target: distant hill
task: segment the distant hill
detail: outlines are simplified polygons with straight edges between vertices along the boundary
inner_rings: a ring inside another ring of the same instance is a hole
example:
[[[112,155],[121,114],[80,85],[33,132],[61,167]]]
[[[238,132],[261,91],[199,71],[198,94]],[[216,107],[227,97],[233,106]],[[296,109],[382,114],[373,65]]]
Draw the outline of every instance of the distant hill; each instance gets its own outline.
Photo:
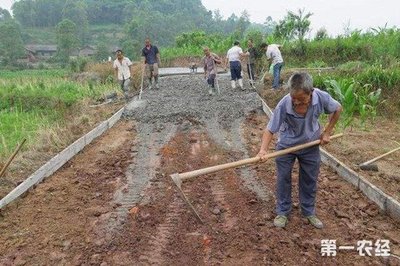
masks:
[[[233,15],[226,20],[222,19],[218,12],[208,11],[202,4],[200,0],[88,0],[21,0],[15,2],[12,7],[14,18],[21,24],[24,43],[38,43],[42,44],[55,43],[55,26],[65,18],[72,20],[78,27],[80,31],[85,31],[82,38],[82,45],[96,45],[103,42],[109,45],[116,45],[131,42],[137,45],[142,44],[144,37],[149,37],[161,46],[168,46],[174,44],[176,36],[184,32],[200,30],[211,33],[231,34],[236,31],[241,31],[242,35],[250,23],[247,13],[240,17]],[[265,27],[258,25],[261,30],[268,31]]]

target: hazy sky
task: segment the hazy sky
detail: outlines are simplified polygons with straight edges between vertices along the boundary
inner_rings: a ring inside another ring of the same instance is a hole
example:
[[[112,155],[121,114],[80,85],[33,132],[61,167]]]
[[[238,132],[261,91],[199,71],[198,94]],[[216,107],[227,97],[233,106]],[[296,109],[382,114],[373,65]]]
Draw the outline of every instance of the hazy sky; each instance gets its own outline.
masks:
[[[261,23],[265,22],[267,17],[271,16],[274,21],[280,21],[287,13],[287,11],[293,11],[297,13],[297,10],[305,8],[305,11],[313,13],[310,19],[313,32],[324,26],[330,35],[335,35],[344,33],[344,28],[349,25],[350,29],[361,29],[365,30],[371,27],[375,28],[380,27],[384,27],[387,22],[389,27],[395,26],[400,29],[400,0],[336,0],[332,1],[316,0],[282,0],[278,1],[264,0],[202,0],[203,5],[210,10],[220,9],[221,15],[226,19],[234,12],[238,17],[243,10],[249,11],[251,21]]]
[[[352,29],[361,29],[365,30],[371,27],[383,27],[387,22],[389,27],[395,26],[400,29],[400,0],[336,0],[332,1],[318,0],[282,0],[278,1],[264,0],[202,0],[203,5],[210,10],[214,10],[219,9],[224,18],[229,17],[234,12],[238,17],[242,11],[246,9],[250,13],[250,21],[263,23],[268,16],[271,16],[274,21],[280,21],[287,13],[287,11],[296,11],[305,8],[306,12],[310,12],[314,14],[310,19],[313,32],[322,27],[326,28],[329,34],[335,35],[344,33],[344,28],[348,26]],[[0,0],[0,7],[10,10],[13,0]]]
[[[11,7],[11,6],[14,1],[10,0],[0,0],[0,6],[1,8],[6,9],[10,11]]]

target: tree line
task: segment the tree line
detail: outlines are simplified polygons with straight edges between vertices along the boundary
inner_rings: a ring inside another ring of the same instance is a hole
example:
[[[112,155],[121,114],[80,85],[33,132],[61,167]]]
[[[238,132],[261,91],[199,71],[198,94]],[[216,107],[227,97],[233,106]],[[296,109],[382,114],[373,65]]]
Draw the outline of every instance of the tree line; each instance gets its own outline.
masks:
[[[96,46],[100,58],[107,58],[110,52],[110,47],[119,47],[125,50],[126,54],[133,58],[140,56],[140,49],[146,37],[150,37],[159,47],[169,47],[174,46],[182,48],[192,46],[188,42],[198,43],[198,39],[204,40],[203,35],[208,36],[211,41],[220,43],[221,48],[231,44],[235,40],[242,40],[249,35],[258,42],[265,41],[278,41],[282,42],[296,40],[300,42],[297,53],[305,55],[305,48],[302,44],[310,30],[310,18],[313,14],[300,9],[296,12],[289,11],[283,19],[276,22],[268,15],[264,23],[252,23],[246,9],[238,16],[233,14],[225,20],[218,10],[210,11],[203,6],[200,0],[37,0],[19,0],[12,5],[13,17],[5,10],[0,11],[0,35],[4,36],[0,45],[0,60],[4,62],[12,61],[23,53],[23,44],[28,42],[26,37],[32,28],[46,30],[50,27],[54,29],[55,41],[46,44],[57,44],[59,49],[58,59],[63,62],[67,61],[72,51],[87,44]],[[320,29],[315,38],[321,39],[328,38],[326,30]],[[112,38],[109,32],[101,32],[94,33],[92,29],[98,27],[112,32]],[[12,48],[14,51],[5,51]],[[213,43],[212,47],[219,45]]]
[[[55,27],[64,19],[68,19],[79,26],[79,37],[82,43],[90,42],[89,36],[85,36],[85,32],[90,25],[107,25],[112,24],[116,25],[117,31],[123,30],[136,39],[141,39],[145,36],[156,37],[160,46],[174,44],[176,34],[200,29],[210,33],[229,34],[236,31],[242,34],[251,23],[249,15],[245,10],[239,17],[233,14],[225,20],[218,10],[210,11],[203,6],[200,0],[85,0],[21,0],[14,3],[12,7],[14,18],[24,27]],[[257,27],[264,32],[271,31],[267,24],[258,24]]]
[[[0,18],[0,22],[6,20],[13,24],[11,29],[4,29],[3,34],[11,36],[16,36],[18,41],[22,39],[26,43],[34,43],[35,37],[30,29],[36,29],[46,31],[50,28],[54,29],[55,36],[53,43],[47,40],[47,44],[56,44],[60,47],[59,58],[64,61],[68,56],[69,52],[77,48],[87,45],[97,46],[103,57],[107,52],[107,47],[121,47],[134,58],[137,56],[143,41],[147,37],[153,38],[160,47],[173,46],[177,36],[186,32],[201,30],[209,34],[217,34],[221,36],[233,36],[238,39],[242,38],[248,29],[256,29],[264,33],[272,32],[273,28],[270,17],[265,20],[269,23],[259,24],[251,23],[249,13],[245,10],[238,17],[234,14],[224,20],[218,10],[210,11],[203,6],[200,0],[68,0],[19,0],[12,5],[13,17],[5,10],[7,16]],[[101,27],[107,29],[106,35],[103,31],[95,35],[90,29]],[[7,61],[18,58],[0,51],[0,58],[8,57]],[[17,47],[19,51],[13,54],[18,55],[24,52],[20,45],[11,47]],[[113,31],[111,37],[108,31]],[[5,47],[7,42],[3,42]]]

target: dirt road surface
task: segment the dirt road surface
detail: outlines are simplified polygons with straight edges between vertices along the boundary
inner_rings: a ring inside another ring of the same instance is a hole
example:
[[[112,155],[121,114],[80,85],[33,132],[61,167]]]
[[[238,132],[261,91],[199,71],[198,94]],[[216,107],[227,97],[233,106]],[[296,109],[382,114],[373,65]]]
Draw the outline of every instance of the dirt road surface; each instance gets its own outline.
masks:
[[[388,257],[378,256],[383,249],[376,246],[383,240],[390,240],[390,253],[400,255],[400,224],[380,212],[376,205],[325,166],[321,169],[317,202],[317,212],[326,227],[321,230],[315,229],[300,215],[298,205],[297,170],[293,176],[293,192],[294,208],[287,227],[279,230],[273,226],[275,199],[274,193],[276,180],[274,162],[229,170],[195,178],[184,182],[183,189],[205,222],[204,226],[198,223],[178,194],[169,175],[255,156],[259,148],[262,132],[268,120],[261,110],[261,105],[254,90],[230,90],[228,77],[220,76],[221,95],[209,96],[203,79],[196,75],[161,78],[159,90],[145,90],[139,107],[126,112],[125,118],[35,189],[2,211],[0,219],[0,265],[226,265],[400,265],[400,260],[392,256]],[[322,256],[322,240],[336,240],[336,256]],[[359,256],[357,241],[371,241],[371,256]],[[342,250],[341,246],[352,246],[355,250]]]

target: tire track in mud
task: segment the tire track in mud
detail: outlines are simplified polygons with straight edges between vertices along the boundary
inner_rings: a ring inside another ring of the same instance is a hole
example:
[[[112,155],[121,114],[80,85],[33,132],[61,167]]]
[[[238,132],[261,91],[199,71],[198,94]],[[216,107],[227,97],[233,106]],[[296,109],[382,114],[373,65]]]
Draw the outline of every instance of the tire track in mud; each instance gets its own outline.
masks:
[[[228,149],[234,151],[239,151],[241,155],[234,158],[237,160],[252,157],[255,155],[250,156],[244,145],[244,133],[242,129],[244,121],[244,117],[235,120],[229,128],[221,128],[220,124],[216,120],[210,121],[207,125],[207,129],[211,134],[212,138],[219,144]],[[242,167],[237,170],[239,172],[239,176],[242,180],[245,187],[256,194],[259,199],[265,202],[271,200],[272,196],[272,192],[268,188],[264,182],[256,178],[257,174],[253,168],[247,167]]]
[[[186,132],[182,134],[182,127],[178,127],[178,129],[170,139],[171,140],[160,148],[160,160],[161,166],[165,171],[161,170],[154,179],[150,180],[149,186],[143,191],[143,197],[148,199],[137,204],[138,212],[134,215],[129,215],[128,223],[125,226],[121,235],[125,235],[125,239],[119,240],[126,243],[126,238],[133,242],[128,246],[133,255],[132,260],[133,264],[144,265],[167,265],[176,264],[176,256],[182,252],[187,255],[183,258],[195,257],[193,264],[199,264],[202,253],[201,249],[196,251],[192,250],[186,254],[185,247],[180,247],[180,237],[186,237],[191,239],[200,244],[203,236],[201,232],[192,228],[187,231],[188,219],[193,224],[193,217],[188,215],[188,210],[185,203],[176,192],[169,175],[174,172],[179,172],[186,168],[190,162],[184,158],[195,157],[200,148],[200,143],[194,143],[194,139],[193,135],[189,138]],[[192,189],[184,188],[185,193],[190,194]],[[116,245],[122,246],[117,240]],[[160,191],[164,187],[164,192]]]
[[[149,181],[154,178],[160,165],[160,161],[159,152],[162,146],[169,141],[171,137],[175,134],[176,126],[168,124],[160,127],[155,124],[152,125],[139,123],[136,127],[141,129],[137,135],[137,148],[132,151],[137,154],[134,163],[130,165],[126,173],[127,183],[116,192],[114,196],[114,201],[117,206],[108,225],[109,230],[113,231],[115,229],[119,228],[124,222],[131,208],[141,201],[144,189],[149,185]]]
[[[236,223],[236,219],[232,217],[230,209],[225,199],[226,197],[226,191],[223,180],[220,177],[220,175],[214,175],[210,178],[207,178],[207,183],[211,190],[211,194],[217,207],[215,207],[211,213],[218,214],[223,210],[223,220],[225,221],[225,225],[226,229],[232,228]],[[200,132],[196,133],[192,133],[190,141],[191,143],[191,159],[196,162],[197,156],[208,157],[210,158],[208,165],[213,164],[218,164],[222,159],[220,155],[206,152],[205,150],[213,150],[216,145],[207,139],[209,137],[205,131],[203,127]],[[212,147],[209,146],[212,145]]]
[[[170,249],[169,246],[178,233],[183,233],[179,230],[185,221],[181,216],[188,211],[186,204],[179,196],[176,192],[172,196],[166,209],[165,216],[152,232],[147,232],[147,243],[141,248],[138,260],[140,264],[148,265],[150,264],[154,265],[168,264],[168,255],[175,256],[176,249]],[[197,156],[204,156],[202,153],[203,149],[209,147],[209,143],[204,137],[204,136],[195,132],[191,132],[189,135],[188,145],[186,149],[180,153],[174,152],[179,150],[182,145],[176,144],[172,140],[172,144],[167,144],[162,148],[166,151],[167,156],[172,155],[173,156],[160,158],[163,160],[172,163],[179,161],[189,164],[191,163],[183,159],[179,156],[183,153],[188,153],[185,157],[194,159],[195,160]],[[200,242],[203,237],[203,241],[207,240],[207,236],[201,233],[201,230],[196,230],[193,232],[186,232],[185,235]],[[209,246],[205,246],[204,251],[204,261],[207,261],[211,253]],[[157,190],[157,185],[152,189],[146,190],[145,198],[151,195],[154,194],[154,190]],[[170,139],[179,138],[182,142],[182,130],[178,130],[180,131]],[[183,190],[186,195],[190,195],[192,191],[189,186],[183,189]],[[172,259],[171,264],[176,263]],[[189,252],[193,255],[193,251]],[[201,257],[199,253],[197,257]]]
[[[216,203],[218,207],[214,208],[212,212],[214,214],[219,214],[222,210],[223,212],[223,225],[224,229],[229,230],[233,228],[236,224],[237,222],[237,218],[233,217],[231,209],[229,206],[229,204],[226,199],[226,194],[227,192],[222,180],[219,178],[215,178],[217,179],[212,179],[208,182],[211,188],[211,193],[213,196],[213,198]]]
[[[164,222],[158,225],[155,231],[154,235],[150,235],[147,244],[139,257],[139,262],[145,264],[154,264],[159,265],[164,263],[163,254],[167,249],[169,242],[177,228],[176,227],[177,222],[182,212],[182,208],[185,207],[182,201],[178,199],[176,195],[171,203],[167,206],[168,212]]]
[[[206,265],[223,263],[226,252],[231,253],[235,253],[225,246],[230,244],[225,240],[227,236],[237,231],[240,226],[240,217],[245,216],[251,216],[250,208],[254,212],[254,205],[248,208],[248,203],[253,199],[255,195],[249,191],[243,190],[241,186],[242,182],[236,171],[232,170],[228,170],[217,173],[199,177],[188,180],[186,184],[183,184],[184,191],[197,210],[204,221],[205,225],[198,224],[194,216],[190,213],[188,217],[181,220],[182,224],[176,225],[181,228],[185,228],[186,219],[189,219],[197,225],[194,231],[184,231],[180,233],[190,238],[190,240],[180,237],[178,238],[180,242],[179,246],[174,246],[173,249],[179,248],[183,254],[193,254],[198,253],[194,257],[202,256],[200,261]],[[186,156],[186,162],[190,168],[195,169],[216,164],[222,161],[229,161],[233,159],[225,149],[211,139],[206,128],[200,126],[195,133],[191,132],[189,141],[191,145],[186,149],[190,150],[190,156]],[[256,259],[249,253],[246,258],[249,261]],[[187,147],[180,146],[180,150]],[[175,263],[176,261],[170,261],[168,263]],[[189,208],[184,204],[186,210]],[[222,239],[218,238],[223,235]]]

